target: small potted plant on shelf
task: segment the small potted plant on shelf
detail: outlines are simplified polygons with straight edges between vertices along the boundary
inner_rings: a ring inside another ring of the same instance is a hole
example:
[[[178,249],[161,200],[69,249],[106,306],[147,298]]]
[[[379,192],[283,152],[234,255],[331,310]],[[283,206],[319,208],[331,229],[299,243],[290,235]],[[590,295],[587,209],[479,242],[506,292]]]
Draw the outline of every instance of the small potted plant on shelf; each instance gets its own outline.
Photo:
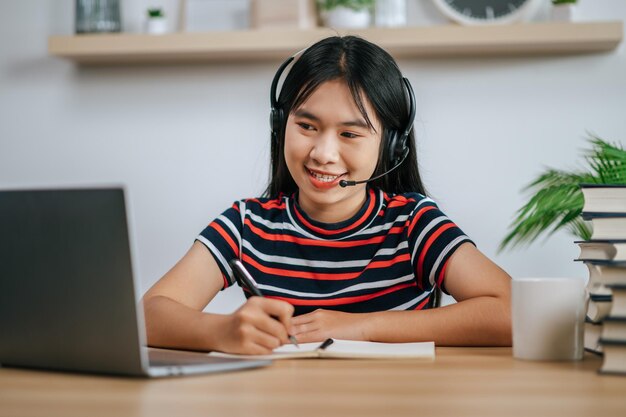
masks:
[[[372,18],[372,11],[374,4],[374,0],[317,0],[318,8],[320,12],[320,16],[325,26],[335,28],[364,28],[370,25]]]
[[[148,8],[147,11],[146,21],[145,28],[145,32],[151,34],[162,34],[167,32],[167,21],[163,11],[161,8]]]
[[[552,0],[552,8],[551,13],[553,21],[564,21],[571,22],[576,20],[577,0]]]
[[[587,152],[586,159],[589,165],[588,170],[564,171],[549,168],[524,189],[533,193],[529,201],[517,211],[515,218],[510,226],[510,231],[500,244],[500,250],[510,247],[533,243],[542,233],[549,236],[558,230],[565,228],[576,237],[581,240],[588,240],[591,235],[591,228],[581,217],[584,201],[580,184],[626,184],[626,151],[620,146],[609,143],[599,138],[593,136],[589,138],[593,148]]]

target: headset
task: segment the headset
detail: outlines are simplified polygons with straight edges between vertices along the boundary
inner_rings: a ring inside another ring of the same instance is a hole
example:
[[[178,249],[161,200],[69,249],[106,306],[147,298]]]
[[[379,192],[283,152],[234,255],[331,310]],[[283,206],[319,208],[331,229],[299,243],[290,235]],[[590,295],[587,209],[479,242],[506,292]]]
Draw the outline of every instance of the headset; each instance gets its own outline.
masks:
[[[402,131],[394,130],[390,130],[386,132],[385,139],[385,145],[387,148],[388,161],[391,168],[378,176],[372,177],[366,180],[354,181],[341,180],[339,184],[342,187],[352,186],[376,180],[390,173],[402,164],[409,154],[408,138],[413,126],[416,111],[414,91],[408,79],[403,77],[403,82],[409,102],[409,119],[408,124]],[[270,115],[270,121],[271,137],[273,142],[277,142],[279,135],[285,123],[285,115],[283,110],[278,104],[278,83],[286,69],[290,64],[294,64],[306,49],[290,57],[281,64],[273,78],[270,91],[270,102],[271,106]]]

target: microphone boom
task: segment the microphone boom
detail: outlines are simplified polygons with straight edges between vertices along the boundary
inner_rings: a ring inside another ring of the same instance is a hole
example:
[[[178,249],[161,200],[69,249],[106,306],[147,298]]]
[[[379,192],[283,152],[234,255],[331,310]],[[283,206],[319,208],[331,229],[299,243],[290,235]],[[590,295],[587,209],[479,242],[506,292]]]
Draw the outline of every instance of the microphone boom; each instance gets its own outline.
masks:
[[[339,185],[343,188],[350,186],[354,186],[360,184],[365,183],[376,180],[390,173],[400,166],[404,161],[407,157],[409,153],[409,148],[407,147],[402,157],[399,162],[390,169],[379,175],[365,180],[354,181],[340,180]]]

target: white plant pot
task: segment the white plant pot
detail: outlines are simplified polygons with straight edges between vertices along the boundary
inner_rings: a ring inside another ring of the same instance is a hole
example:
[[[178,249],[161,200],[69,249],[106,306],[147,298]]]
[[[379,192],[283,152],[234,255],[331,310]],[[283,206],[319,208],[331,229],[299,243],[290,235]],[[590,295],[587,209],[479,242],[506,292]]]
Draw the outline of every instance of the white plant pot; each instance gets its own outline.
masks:
[[[369,10],[363,10],[357,11],[341,6],[340,6],[328,11],[323,12],[322,16],[325,26],[333,28],[365,28],[370,26],[372,18]]]
[[[167,19],[164,17],[160,18],[148,18],[145,23],[145,32],[149,34],[163,34],[167,32]]]
[[[376,0],[375,5],[375,25],[381,27],[393,27],[406,26],[407,22],[407,0]]]
[[[576,4],[561,4],[559,5],[553,5],[551,13],[552,21],[570,22],[574,22],[578,20],[578,9]]]

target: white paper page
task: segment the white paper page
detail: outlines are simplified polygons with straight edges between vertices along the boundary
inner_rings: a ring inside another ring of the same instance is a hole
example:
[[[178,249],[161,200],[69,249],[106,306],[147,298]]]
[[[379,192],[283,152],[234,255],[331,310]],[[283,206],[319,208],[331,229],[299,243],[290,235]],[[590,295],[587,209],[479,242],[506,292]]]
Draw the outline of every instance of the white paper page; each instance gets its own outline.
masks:
[[[326,348],[326,356],[362,358],[360,357],[379,358],[434,358],[435,354],[435,346],[434,342],[396,343],[388,343],[342,340],[335,340],[333,344]]]
[[[433,359],[435,356],[435,347],[434,342],[400,343],[385,343],[361,341],[336,340],[324,350],[319,350],[320,342],[311,343],[303,343],[296,347],[291,344],[284,345],[274,350],[273,354],[267,355],[238,355],[215,352],[209,354],[215,356],[263,359],[315,358],[320,356],[331,358],[378,359],[411,358]]]
[[[318,342],[313,343],[299,343],[297,348],[294,344],[286,344],[274,350],[274,354],[292,353],[299,352],[313,352],[322,344]]]
[[[286,344],[274,350],[272,354],[266,355],[245,355],[231,354],[219,352],[212,352],[208,354],[212,356],[245,358],[254,359],[278,359],[301,358],[313,358],[318,356],[317,350],[321,344],[316,342],[317,343],[301,343],[298,348],[292,344]]]

